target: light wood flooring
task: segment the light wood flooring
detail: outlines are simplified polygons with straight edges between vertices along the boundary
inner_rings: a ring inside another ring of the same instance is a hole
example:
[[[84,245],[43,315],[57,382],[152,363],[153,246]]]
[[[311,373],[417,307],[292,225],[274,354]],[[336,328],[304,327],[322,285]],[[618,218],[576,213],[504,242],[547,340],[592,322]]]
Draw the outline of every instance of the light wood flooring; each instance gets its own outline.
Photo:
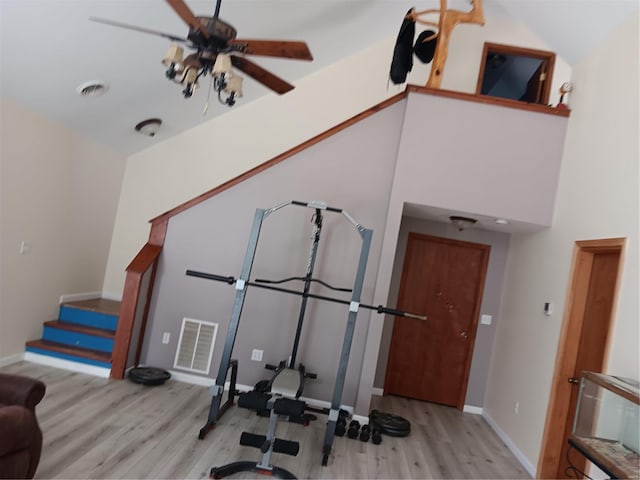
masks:
[[[239,460],[260,461],[260,450],[238,445],[241,431],[265,434],[267,420],[246,409],[232,407],[203,441],[197,439],[198,431],[206,420],[210,399],[207,388],[170,380],[162,386],[146,387],[126,381],[113,381],[26,362],[20,362],[1,368],[2,372],[19,374],[41,379],[47,386],[47,394],[36,410],[44,436],[43,454],[35,478],[111,478],[156,478],[163,479],[208,478],[210,468]],[[403,438],[384,436],[381,445],[337,436],[327,467],[321,467],[325,422],[322,415],[308,427],[280,422],[277,437],[300,441],[300,452],[297,457],[278,454],[272,455],[272,463],[289,470],[300,478],[412,478],[416,479],[437,478],[531,478],[481,416],[457,411],[453,408],[391,396],[373,398],[372,408],[400,415],[411,421],[412,429],[410,436]],[[236,474],[235,478],[263,478],[256,475]]]

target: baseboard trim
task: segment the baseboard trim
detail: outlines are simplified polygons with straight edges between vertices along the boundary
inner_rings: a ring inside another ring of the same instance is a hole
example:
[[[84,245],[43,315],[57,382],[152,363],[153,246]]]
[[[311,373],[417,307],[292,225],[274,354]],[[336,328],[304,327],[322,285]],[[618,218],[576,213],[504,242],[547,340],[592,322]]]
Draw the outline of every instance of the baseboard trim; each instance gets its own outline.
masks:
[[[532,478],[536,478],[536,469],[534,466],[510,438],[497,424],[485,411],[482,415],[489,425],[514,455],[531,476]]]
[[[122,294],[115,293],[109,292],[95,291],[93,292],[76,293],[70,294],[65,294],[61,295],[60,300],[60,304],[68,302],[87,300],[99,298],[121,302],[122,298]]]
[[[208,377],[200,376],[177,371],[171,369],[169,372],[174,380],[186,383],[209,387],[215,384],[215,379]],[[249,386],[240,384],[236,384],[236,390],[243,392],[249,391],[254,388]],[[229,389],[230,382],[225,382],[225,390]]]
[[[17,363],[24,360],[24,352],[21,353],[9,356],[2,358],[0,358],[0,367],[2,367]]]
[[[24,361],[27,361],[48,366],[86,374],[103,378],[109,378],[110,374],[110,369],[81,363],[45,355],[38,354],[33,352],[24,352]]]
[[[169,372],[174,380],[186,383],[209,387],[215,384],[215,379],[176,371],[171,369]],[[301,396],[299,399],[316,407],[323,408],[331,408],[331,403],[327,401],[324,401]],[[357,420],[361,423],[368,423],[368,416],[353,415],[354,408],[353,406],[341,405],[340,409],[343,409],[353,416],[353,419]],[[255,387],[241,384],[236,384],[236,390],[243,392],[251,391]],[[229,382],[225,382],[225,390],[229,390]]]
[[[101,298],[108,300],[110,300],[120,302],[122,301],[122,293],[106,292],[102,291],[104,292],[101,292]]]
[[[468,405],[464,405],[463,410],[464,411],[462,412],[482,415],[483,413],[483,408],[481,407],[474,406]]]
[[[68,302],[88,300],[97,298],[101,298],[101,292],[95,291],[96,292],[91,292],[68,294],[64,294],[60,296],[60,304]]]

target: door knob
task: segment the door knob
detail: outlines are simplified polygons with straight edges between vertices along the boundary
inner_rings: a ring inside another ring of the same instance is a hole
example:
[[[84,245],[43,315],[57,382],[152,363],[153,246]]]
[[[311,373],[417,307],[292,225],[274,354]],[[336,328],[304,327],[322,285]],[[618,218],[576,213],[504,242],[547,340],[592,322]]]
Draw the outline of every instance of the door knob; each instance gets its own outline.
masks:
[[[569,379],[568,377],[568,382],[572,384],[578,384],[580,383],[580,379],[579,378],[571,377]]]
[[[468,339],[468,333],[466,331],[462,331],[460,334],[460,336],[466,339],[467,337]]]

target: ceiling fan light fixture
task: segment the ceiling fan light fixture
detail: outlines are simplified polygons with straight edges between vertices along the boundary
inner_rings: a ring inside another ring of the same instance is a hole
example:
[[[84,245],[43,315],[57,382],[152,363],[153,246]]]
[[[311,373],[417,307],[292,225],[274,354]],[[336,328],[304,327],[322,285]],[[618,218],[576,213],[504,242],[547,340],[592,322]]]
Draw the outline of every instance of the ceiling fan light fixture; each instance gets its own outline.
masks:
[[[183,55],[184,51],[183,48],[176,44],[172,44],[169,48],[165,56],[162,61],[162,64],[169,66],[172,64],[177,65],[182,64],[183,60]]]
[[[188,68],[187,66],[185,72],[184,70],[184,75],[182,79],[182,83],[186,85],[192,85],[197,83],[198,76],[198,72],[197,68],[189,66]]]
[[[450,216],[449,218],[454,227],[455,227],[461,232],[466,229],[473,227],[477,223],[477,219],[461,216]]]
[[[197,68],[193,66],[187,66],[184,72],[181,83],[186,86],[185,87],[182,92],[185,98],[190,98],[198,87],[198,82],[199,72]]]
[[[225,91],[228,94],[234,94],[235,97],[242,97],[242,89],[243,77],[239,75],[235,74],[230,77],[226,84]]]
[[[220,53],[217,56],[211,72],[213,76],[227,75],[231,74],[232,70],[231,57],[227,54]]]
[[[154,137],[162,124],[162,120],[158,118],[151,118],[142,121],[138,123],[135,127],[135,131],[145,136]]]

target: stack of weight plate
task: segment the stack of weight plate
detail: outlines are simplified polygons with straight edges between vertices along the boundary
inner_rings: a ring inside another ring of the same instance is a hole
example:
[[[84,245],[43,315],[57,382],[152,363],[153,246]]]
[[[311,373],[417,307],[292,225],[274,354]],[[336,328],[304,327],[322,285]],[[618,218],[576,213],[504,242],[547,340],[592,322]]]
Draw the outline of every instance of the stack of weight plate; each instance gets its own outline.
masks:
[[[372,429],[373,430],[378,429],[382,433],[390,436],[399,437],[404,437],[410,435],[411,426],[408,420],[400,416],[389,413],[381,412],[377,410],[372,410],[369,415],[369,423]]]

